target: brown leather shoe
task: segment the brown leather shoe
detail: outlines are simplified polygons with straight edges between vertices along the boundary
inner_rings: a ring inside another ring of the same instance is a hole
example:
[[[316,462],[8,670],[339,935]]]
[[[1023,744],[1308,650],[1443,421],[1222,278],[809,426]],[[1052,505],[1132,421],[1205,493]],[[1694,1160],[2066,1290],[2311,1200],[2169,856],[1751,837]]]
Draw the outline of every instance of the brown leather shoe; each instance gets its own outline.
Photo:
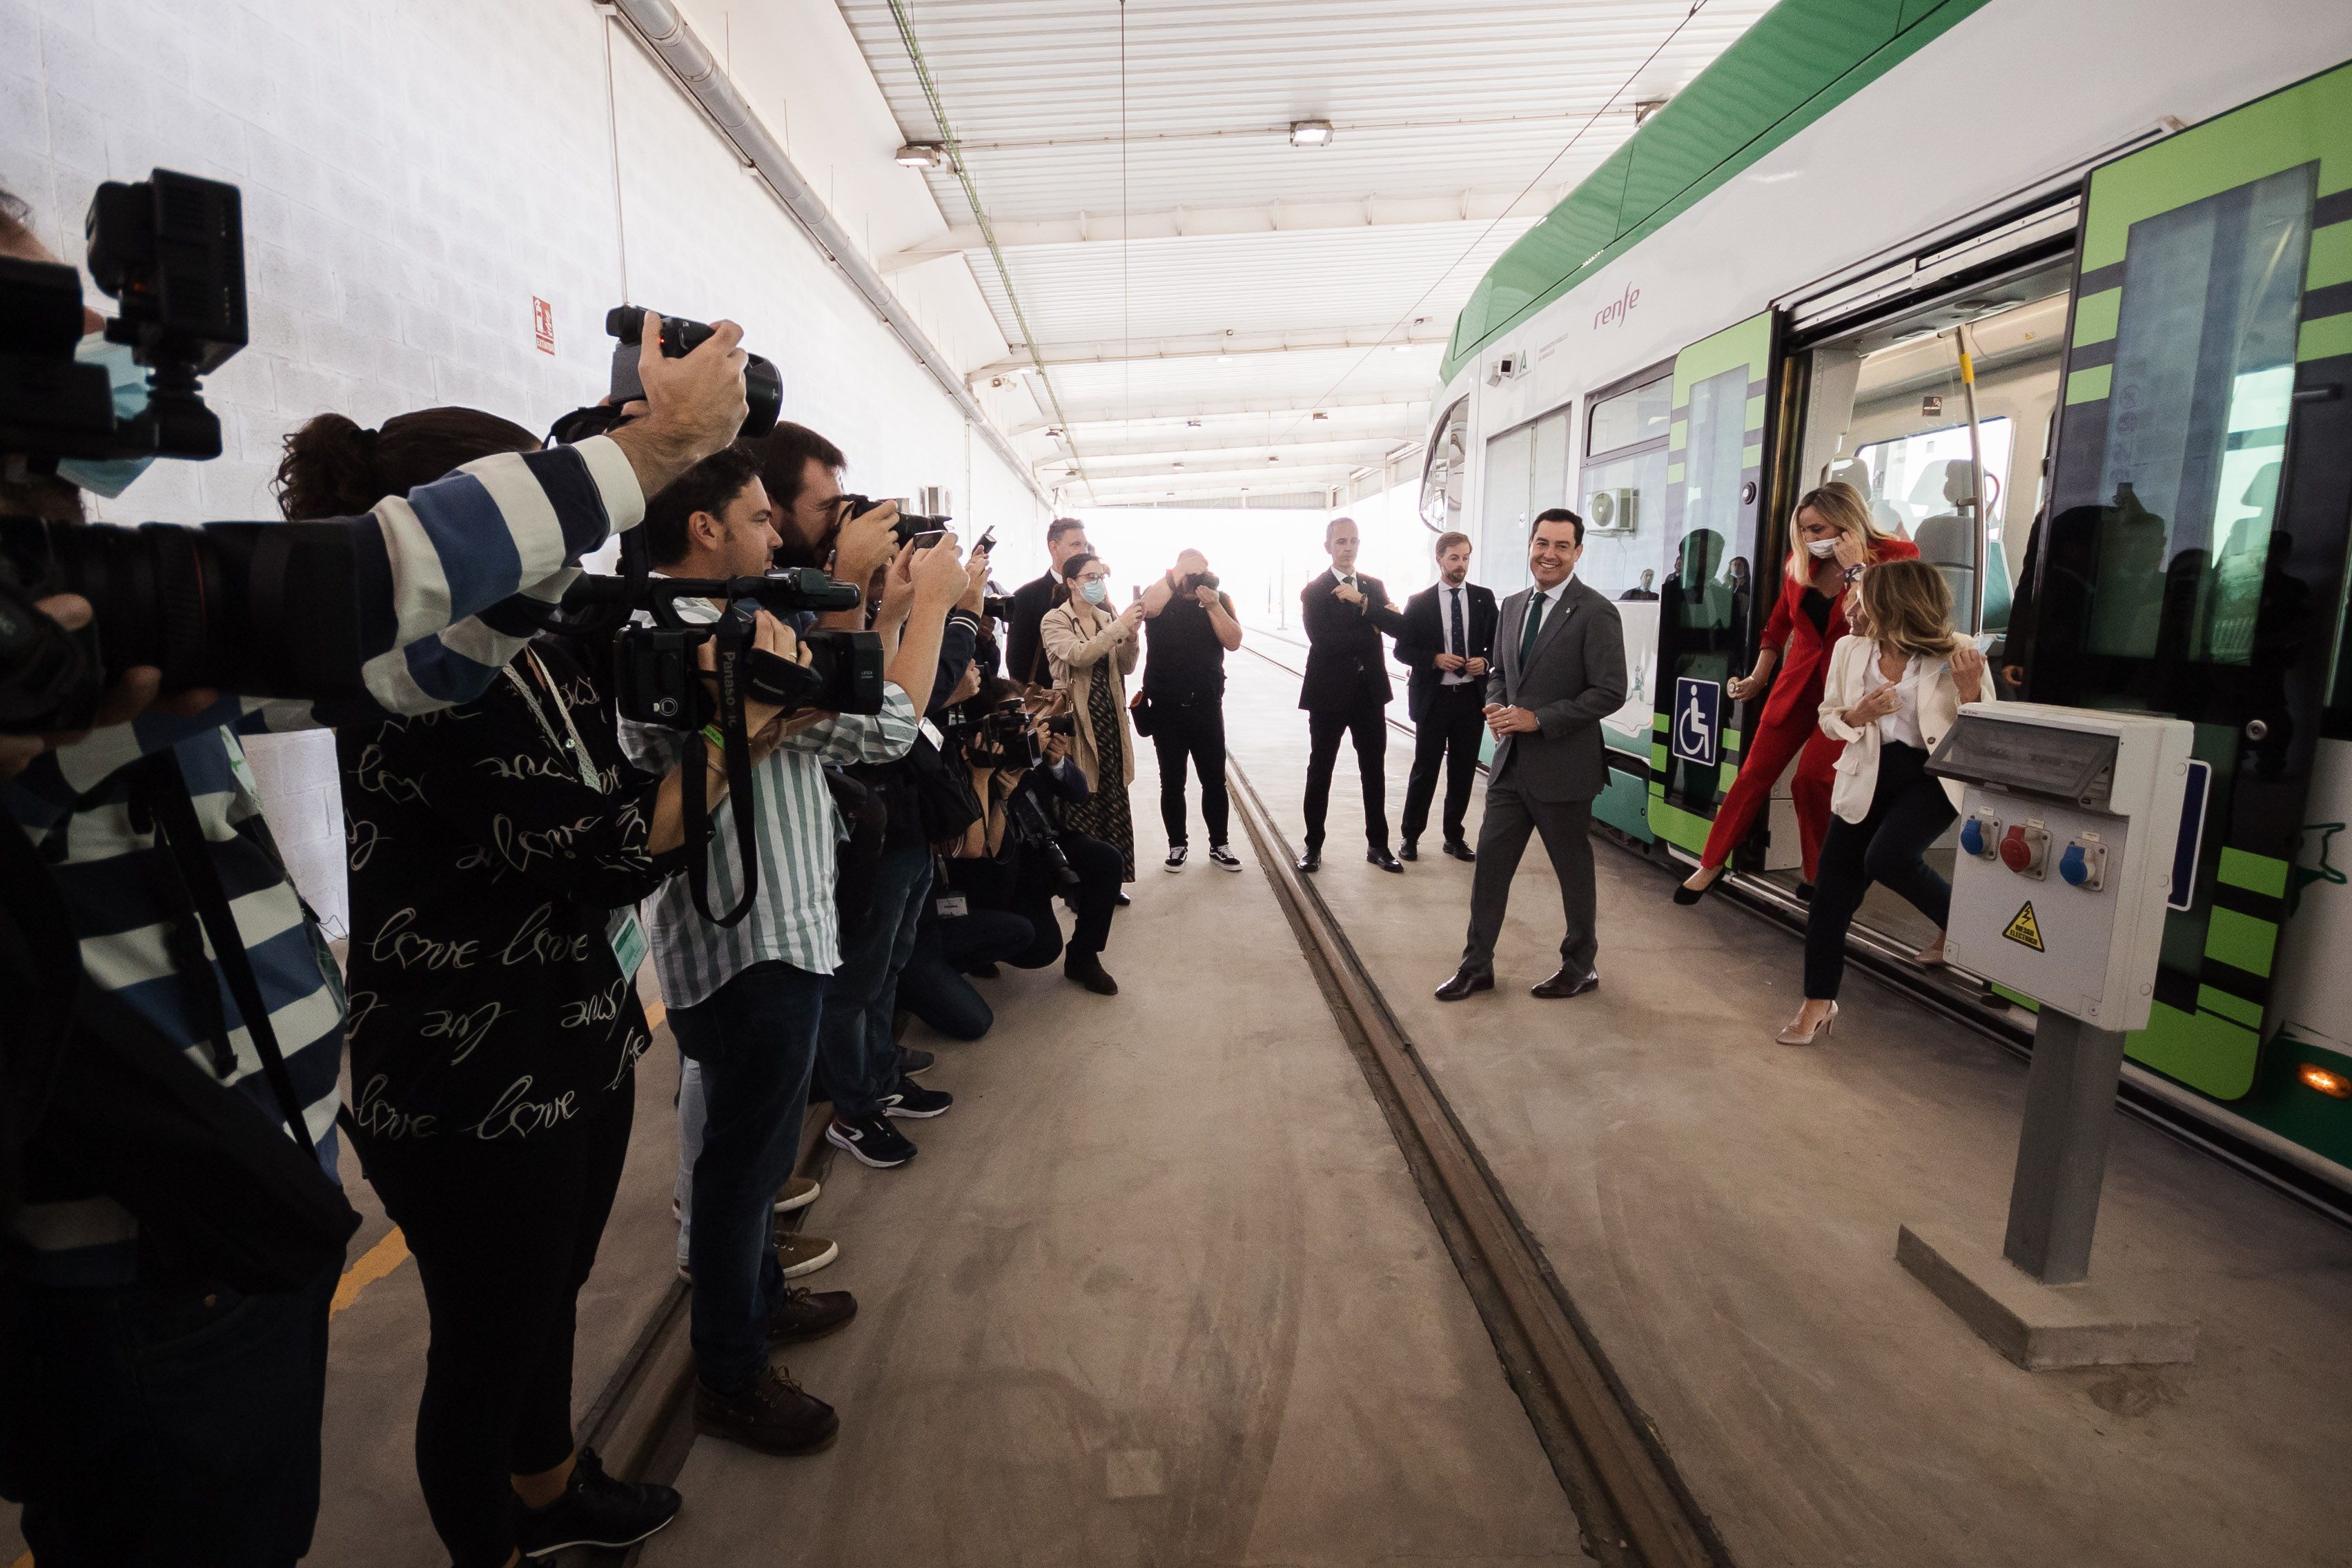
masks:
[[[1563,999],[1580,996],[1596,989],[1600,983],[1596,973],[1589,971],[1578,974],[1563,967],[1552,976],[1530,988],[1530,994],[1539,999]]]
[[[806,1288],[788,1288],[782,1298],[770,1305],[767,1334],[772,1342],[798,1342],[821,1338],[842,1328],[856,1315],[857,1307],[854,1295],[845,1291],[817,1293]]]
[[[750,1388],[734,1395],[722,1394],[696,1381],[695,1424],[697,1431],[770,1453],[794,1454],[812,1452],[828,1447],[838,1434],[839,1419],[832,1406],[805,1394],[794,1381],[772,1366],[764,1370]]]
[[[1066,961],[1065,969],[1066,977],[1097,994],[1116,995],[1119,993],[1117,982],[1103,968],[1097,957],[1089,956],[1082,960]]]
[[[1494,989],[1495,980],[1491,971],[1475,969],[1465,964],[1456,973],[1436,989],[1434,995],[1439,1001],[1451,1002],[1462,1000],[1477,992]]]

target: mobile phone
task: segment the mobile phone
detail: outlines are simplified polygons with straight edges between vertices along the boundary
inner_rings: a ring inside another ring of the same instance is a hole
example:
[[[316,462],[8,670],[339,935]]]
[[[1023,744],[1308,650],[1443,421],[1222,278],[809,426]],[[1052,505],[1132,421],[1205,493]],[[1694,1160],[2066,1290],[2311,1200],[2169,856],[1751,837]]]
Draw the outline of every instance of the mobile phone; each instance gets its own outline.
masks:
[[[981,537],[972,547],[972,552],[992,552],[995,542],[993,530],[992,525]]]
[[[947,531],[940,529],[919,532],[910,539],[909,543],[918,551],[928,550],[939,544],[945,538]]]

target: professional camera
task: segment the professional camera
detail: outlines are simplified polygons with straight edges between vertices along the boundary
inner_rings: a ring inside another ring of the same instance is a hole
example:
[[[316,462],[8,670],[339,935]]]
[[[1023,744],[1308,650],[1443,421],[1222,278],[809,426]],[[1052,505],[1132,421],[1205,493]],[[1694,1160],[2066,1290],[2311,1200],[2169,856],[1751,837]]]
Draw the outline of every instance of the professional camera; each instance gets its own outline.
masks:
[[[1220,583],[1218,576],[1212,571],[1187,574],[1176,581],[1176,591],[1181,595],[1189,595],[1199,588],[1205,587],[1213,591],[1219,588]]]
[[[991,593],[984,595],[982,601],[982,618],[1010,622],[1014,613],[1014,595]]]
[[[625,304],[608,310],[605,324],[607,333],[618,340],[613,356],[610,386],[614,407],[645,396],[638,371],[645,309]],[[764,357],[746,351],[745,385],[748,411],[737,438],[756,438],[771,433],[778,420],[782,400],[781,375],[774,364]],[[682,318],[663,316],[659,337],[660,353],[667,358],[683,358],[712,335],[710,325]]]
[[[910,512],[902,508],[894,524],[894,535],[902,545],[925,533],[944,531],[951,526],[953,520],[949,516],[932,516]],[[888,502],[887,499],[877,500],[859,494],[845,493],[839,499],[845,505],[845,519],[854,519],[864,515]]]
[[[0,517],[0,731],[30,731],[82,727],[102,691],[132,665],[158,665],[164,690],[210,685],[264,697],[313,698],[361,691],[357,631],[346,613],[355,565],[342,530],[298,524],[77,525]],[[70,472],[75,464],[218,457],[220,424],[200,397],[200,378],[227,362],[247,341],[240,195],[236,186],[157,168],[146,183],[100,184],[86,217],[87,262],[100,288],[121,302],[104,334],[148,373],[136,411],[121,412],[108,365],[77,358],[83,330],[81,286],[72,267],[0,258],[0,454],[14,479]],[[82,632],[68,635],[32,607],[39,597],[74,592],[91,601],[95,618]]]

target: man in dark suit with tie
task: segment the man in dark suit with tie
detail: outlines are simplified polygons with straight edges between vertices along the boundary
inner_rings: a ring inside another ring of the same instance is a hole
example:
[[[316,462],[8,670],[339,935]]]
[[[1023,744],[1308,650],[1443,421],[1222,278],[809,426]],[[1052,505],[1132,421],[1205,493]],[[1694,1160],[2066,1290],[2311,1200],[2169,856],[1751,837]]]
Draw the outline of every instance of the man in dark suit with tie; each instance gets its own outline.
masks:
[[[1022,585],[1014,592],[1012,616],[1006,629],[1006,676],[1023,685],[1052,686],[1054,679],[1042,652],[1040,627],[1044,615],[1058,602],[1063,589],[1059,572],[1065,561],[1091,551],[1082,521],[1073,518],[1054,519],[1047,529],[1048,570],[1038,578]]]
[[[1297,868],[1304,873],[1318,870],[1331,777],[1342,735],[1352,736],[1363,790],[1369,861],[1385,871],[1402,872],[1389,847],[1384,805],[1385,706],[1392,698],[1381,636],[1398,634],[1404,621],[1379,581],[1354,570],[1360,538],[1353,520],[1339,517],[1327,525],[1325,546],[1332,567],[1308,583],[1301,594],[1302,617],[1309,643],[1299,705],[1309,716],[1310,753],[1304,804],[1306,846]]]
[[[1531,830],[1540,834],[1559,880],[1566,928],[1559,971],[1531,989],[1540,998],[1577,997],[1597,987],[1594,866],[1589,829],[1591,805],[1607,781],[1601,721],[1624,703],[1628,683],[1619,615],[1611,600],[1571,576],[1583,547],[1583,521],[1570,510],[1555,508],[1538,516],[1529,543],[1530,585],[1500,605],[1496,659],[1487,683],[1485,718],[1496,741],[1486,797],[1465,948],[1457,973],[1435,992],[1440,1001],[1456,1001],[1494,986],[1493,951],[1506,914],[1509,886]]]
[[[1438,536],[1435,548],[1440,581],[1407,600],[1395,657],[1409,667],[1408,709],[1416,728],[1414,756],[1401,826],[1400,858],[1408,862],[1417,858],[1416,840],[1424,828],[1442,764],[1446,783],[1443,816],[1444,852],[1465,862],[1476,858],[1465,838],[1465,821],[1485,728],[1482,710],[1497,618],[1496,603],[1490,590],[1465,582],[1473,544],[1465,533],[1448,532]]]

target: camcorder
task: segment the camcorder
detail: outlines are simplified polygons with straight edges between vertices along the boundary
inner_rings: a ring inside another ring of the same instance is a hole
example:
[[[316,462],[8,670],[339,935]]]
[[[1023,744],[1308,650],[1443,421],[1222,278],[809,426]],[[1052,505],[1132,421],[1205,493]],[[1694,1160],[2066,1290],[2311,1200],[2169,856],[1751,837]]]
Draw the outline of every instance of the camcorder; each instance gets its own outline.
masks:
[[[755,647],[756,614],[761,608],[778,615],[853,609],[862,601],[861,590],[810,567],[730,580],[654,575],[641,529],[622,536],[620,574],[575,578],[554,612],[518,595],[484,617],[496,625],[512,616],[544,632],[611,642],[614,706],[622,719],[700,735],[707,754],[710,729],[718,731],[741,862],[740,900],[722,915],[708,902],[708,854],[696,853],[687,865],[690,890],[698,913],[719,926],[733,926],[749,912],[760,883],[751,821],[753,801],[746,703],[754,700],[780,707],[786,715],[810,710],[873,715],[884,707],[886,658],[877,633],[814,628],[799,636],[809,663],[794,663]],[[691,765],[681,772],[686,844],[698,851],[713,837],[704,768]],[[716,621],[688,620],[677,606],[688,599],[720,602]],[[705,645],[713,654],[709,669],[699,661]]]
[[[164,690],[209,686],[262,697],[321,698],[362,692],[360,641],[349,611],[358,563],[346,530],[327,525],[224,523],[203,526],[81,524],[0,516],[0,731],[25,732],[84,728],[103,691],[131,666],[157,665]],[[220,422],[201,398],[200,380],[233,357],[248,340],[239,190],[234,185],[157,168],[144,183],[100,184],[86,216],[87,261],[93,279],[121,307],[104,331],[147,374],[135,413],[121,414],[108,365],[77,356],[84,334],[80,278],[72,267],[0,258],[0,457],[17,483],[59,474],[60,467],[219,456]],[[92,623],[68,633],[33,607],[40,597],[74,592],[91,602]]]

